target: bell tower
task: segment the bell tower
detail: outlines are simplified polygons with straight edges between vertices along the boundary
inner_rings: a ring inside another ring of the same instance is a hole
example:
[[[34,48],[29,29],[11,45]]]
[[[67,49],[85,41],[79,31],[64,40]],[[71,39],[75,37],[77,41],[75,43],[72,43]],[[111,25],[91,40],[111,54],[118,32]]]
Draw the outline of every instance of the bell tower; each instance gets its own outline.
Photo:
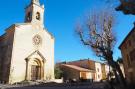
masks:
[[[32,0],[31,3],[34,3],[40,5],[39,0]]]
[[[40,5],[40,4],[39,0],[31,0],[31,1],[30,5],[27,6],[25,10],[25,22],[28,23],[32,23],[40,25],[43,25],[44,23],[44,5]]]

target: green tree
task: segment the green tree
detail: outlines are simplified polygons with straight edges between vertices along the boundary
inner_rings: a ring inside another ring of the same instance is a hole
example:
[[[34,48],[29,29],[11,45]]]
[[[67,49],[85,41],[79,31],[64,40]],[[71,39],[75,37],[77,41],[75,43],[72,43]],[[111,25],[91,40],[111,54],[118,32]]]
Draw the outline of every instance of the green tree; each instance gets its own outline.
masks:
[[[63,71],[57,66],[55,66],[55,72],[54,70],[55,74],[55,78],[57,79],[61,79],[59,78],[63,77]]]

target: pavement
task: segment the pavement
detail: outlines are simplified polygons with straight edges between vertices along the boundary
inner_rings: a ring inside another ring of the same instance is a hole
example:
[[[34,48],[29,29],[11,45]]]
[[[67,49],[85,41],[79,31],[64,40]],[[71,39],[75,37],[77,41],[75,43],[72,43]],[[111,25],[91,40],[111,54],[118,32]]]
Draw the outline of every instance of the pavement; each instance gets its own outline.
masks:
[[[12,89],[102,89],[104,88],[99,88],[87,87],[23,87],[21,88],[9,88]]]
[[[103,83],[90,83],[92,84],[88,83],[81,83],[77,84],[79,83],[74,83],[70,84],[72,83],[64,84],[58,84],[54,83],[51,83],[47,84],[38,84],[26,86],[20,85],[6,85],[0,88],[1,89],[105,89],[105,87]],[[106,89],[108,89],[107,87]]]

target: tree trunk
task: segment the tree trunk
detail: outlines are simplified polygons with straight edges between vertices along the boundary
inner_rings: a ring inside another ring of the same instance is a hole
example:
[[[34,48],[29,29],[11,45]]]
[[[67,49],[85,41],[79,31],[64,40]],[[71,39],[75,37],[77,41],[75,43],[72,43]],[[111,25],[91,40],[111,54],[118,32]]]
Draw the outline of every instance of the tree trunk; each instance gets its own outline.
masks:
[[[116,80],[118,80],[122,87],[125,88],[126,86],[126,82],[122,72],[119,65],[118,64],[118,63],[114,61],[112,56],[108,59],[108,63],[112,68],[116,78]]]
[[[119,78],[120,76],[121,81],[124,85],[125,86],[126,86],[126,82],[122,72],[118,63],[116,61],[115,63],[117,72],[119,73]]]
[[[119,82],[119,80],[118,76],[117,71],[113,69],[114,74],[117,82]]]

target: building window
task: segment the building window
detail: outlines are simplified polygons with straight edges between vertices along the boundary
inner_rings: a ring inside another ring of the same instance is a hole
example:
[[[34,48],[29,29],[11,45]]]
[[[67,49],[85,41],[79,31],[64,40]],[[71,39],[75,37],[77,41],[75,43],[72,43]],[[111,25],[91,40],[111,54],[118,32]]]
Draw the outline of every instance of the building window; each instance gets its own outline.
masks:
[[[124,46],[124,48],[127,49],[127,45],[125,41]]]
[[[132,37],[132,40],[135,41],[135,32],[134,32],[131,37]]]
[[[27,17],[27,21],[31,21],[32,13],[30,12],[28,12],[26,19]]]
[[[38,11],[36,14],[36,19],[39,20],[40,20],[40,13]]]
[[[129,75],[130,81],[131,82],[133,82],[134,78],[133,76],[133,72],[131,72],[129,73],[130,77]]]
[[[100,75],[98,75],[98,78],[100,78]]]
[[[99,72],[99,68],[97,68],[97,72]]]
[[[130,52],[130,57],[131,61],[133,61],[135,57],[135,48],[134,50]]]
[[[130,65],[130,61],[128,53],[127,55],[127,62],[128,68]]]
[[[131,41],[129,39],[128,44],[130,47],[131,45]]]

